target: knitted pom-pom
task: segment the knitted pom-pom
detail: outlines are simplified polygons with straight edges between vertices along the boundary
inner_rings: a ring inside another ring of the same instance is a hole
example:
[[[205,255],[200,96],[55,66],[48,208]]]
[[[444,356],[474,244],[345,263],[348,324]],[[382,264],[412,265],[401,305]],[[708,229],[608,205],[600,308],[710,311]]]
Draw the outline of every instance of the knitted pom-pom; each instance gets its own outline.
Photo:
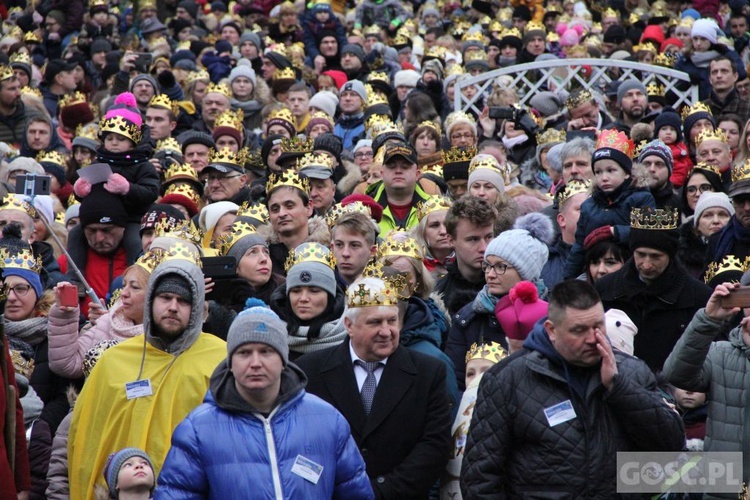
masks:
[[[268,305],[265,302],[260,299],[253,297],[251,297],[246,300],[244,307],[244,309],[248,309],[254,307],[266,307],[267,309]]]
[[[521,300],[525,304],[529,304],[537,301],[539,297],[536,285],[529,281],[521,281],[512,288],[509,293],[509,297],[514,303],[517,299]]]
[[[523,229],[529,232],[531,236],[547,244],[551,244],[554,236],[554,230],[550,218],[543,214],[536,212],[532,212],[517,219],[514,225],[514,229]]]
[[[131,92],[123,92],[116,97],[114,104],[122,104],[130,107],[137,108],[137,103],[135,97]]]
[[[80,198],[84,198],[90,193],[91,189],[91,183],[84,178],[80,177],[74,184],[74,191],[76,195]]]

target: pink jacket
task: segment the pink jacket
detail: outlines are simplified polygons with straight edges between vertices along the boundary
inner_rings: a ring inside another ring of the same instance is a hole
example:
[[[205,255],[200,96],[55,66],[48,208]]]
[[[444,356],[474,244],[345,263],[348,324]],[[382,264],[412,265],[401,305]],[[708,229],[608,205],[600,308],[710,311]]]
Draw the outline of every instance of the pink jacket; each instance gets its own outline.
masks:
[[[115,340],[122,341],[143,333],[143,324],[135,325],[120,314],[121,303],[118,299],[109,312],[98,319],[96,325],[86,325],[79,333],[78,328],[79,308],[69,311],[63,311],[55,303],[50,311],[48,324],[49,356],[50,367],[54,373],[64,377],[73,378],[79,378],[83,376],[83,361],[87,352],[98,343],[105,340]]]

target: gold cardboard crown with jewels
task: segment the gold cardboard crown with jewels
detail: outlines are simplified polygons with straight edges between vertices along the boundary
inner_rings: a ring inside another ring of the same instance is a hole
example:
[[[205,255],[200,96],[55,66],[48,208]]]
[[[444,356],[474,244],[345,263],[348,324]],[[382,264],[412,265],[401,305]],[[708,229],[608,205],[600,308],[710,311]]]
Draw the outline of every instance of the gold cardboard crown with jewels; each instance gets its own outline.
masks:
[[[470,146],[465,148],[453,147],[447,150],[441,150],[441,154],[444,165],[451,163],[469,162],[477,155],[477,148]]]
[[[164,108],[172,111],[175,116],[179,115],[180,108],[177,102],[172,100],[165,94],[160,94],[152,97],[149,103],[148,107],[155,107]]]
[[[67,158],[62,154],[53,150],[48,152],[40,151],[36,158],[36,161],[41,164],[42,163],[51,163],[59,166],[65,169],[67,162]]]
[[[220,113],[215,120],[214,128],[221,127],[228,127],[241,132],[244,132],[244,126],[243,122],[244,118],[244,113],[242,109],[234,110],[229,109]]]
[[[471,161],[469,166],[468,173],[470,174],[479,169],[488,169],[498,171],[502,174],[502,170],[499,164],[494,156],[486,154],[481,154],[474,157]]]
[[[475,41],[479,42],[484,43],[484,37],[481,31],[478,30],[471,33],[465,33],[462,37],[461,41],[464,42],[471,41]]]
[[[713,116],[711,109],[708,106],[701,102],[698,102],[693,105],[694,106],[686,107],[682,111],[682,117],[683,121],[689,116],[693,114],[700,113],[707,113],[712,116]]]
[[[0,81],[3,81],[14,77],[15,75],[13,68],[9,66],[1,65],[0,66]]]
[[[490,342],[481,344],[475,343],[472,344],[466,355],[466,363],[475,359],[485,359],[495,363],[497,363],[508,356],[508,352],[501,344],[490,341]]]
[[[24,269],[39,274],[42,269],[42,262],[40,257],[35,256],[31,248],[16,249],[12,250],[6,247],[0,248],[0,266],[4,269],[10,268],[17,269]]]
[[[708,164],[704,162],[699,162],[695,165],[694,169],[705,170],[703,171],[711,172],[719,176],[721,175],[721,173],[718,167],[711,165]]]
[[[237,218],[244,217],[251,218],[259,221],[264,224],[268,222],[269,218],[269,213],[265,205],[257,203],[251,205],[250,203],[246,201],[241,204],[237,212]]]
[[[31,65],[31,60],[29,55],[25,52],[17,52],[10,56],[10,63],[18,63],[22,64]]]
[[[409,287],[408,273],[401,272],[385,275],[385,267],[383,263],[376,258],[371,258],[363,270],[361,276],[363,278],[374,278],[382,281],[389,287],[397,292],[397,298],[400,300],[407,300],[413,295]]]
[[[201,70],[191,72],[187,75],[186,80],[186,84],[191,84],[199,80],[210,81],[210,75],[207,70],[203,69],[199,69]]]
[[[388,115],[380,114],[373,114],[366,120],[365,125],[365,130],[369,131],[375,127],[384,124],[391,123],[391,119]]]
[[[266,185],[266,191],[269,196],[276,189],[282,187],[293,187],[299,189],[307,195],[310,193],[310,184],[308,179],[304,176],[300,176],[297,172],[289,170],[281,173],[271,173],[268,178]]]
[[[677,59],[670,54],[666,53],[660,53],[655,56],[653,60],[653,64],[658,66],[670,68],[673,67]]]
[[[679,225],[679,210],[676,208],[672,210],[666,209],[659,209],[653,210],[649,208],[632,208],[630,216],[630,225],[632,229],[653,230],[675,230]]]
[[[459,64],[454,64],[449,67],[448,68],[446,72],[446,78],[453,75],[457,75],[459,76],[465,74],[465,70],[463,66]]]
[[[163,257],[162,264],[172,260],[178,260],[191,262],[200,268],[202,268],[202,262],[200,252],[197,252],[186,243],[180,242],[176,242],[170,246]]]
[[[407,232],[403,230],[397,229],[389,232],[383,241],[379,246],[378,251],[377,258],[381,259],[385,257],[394,257],[403,256],[422,260],[424,256],[424,252],[420,248],[416,240]]]
[[[273,120],[281,120],[293,124],[296,128],[296,120],[290,109],[285,107],[271,112],[267,119],[269,123]],[[283,151],[283,144],[282,149]]]
[[[329,229],[333,228],[338,220],[343,214],[351,212],[357,212],[365,214],[369,217],[371,217],[371,208],[359,201],[356,201],[343,206],[341,203],[334,204],[329,210],[325,217]]]
[[[623,153],[630,158],[633,157],[635,146],[632,140],[624,132],[620,132],[614,129],[608,129],[601,132],[596,144],[596,149],[603,148],[610,148],[615,149]]]
[[[216,84],[212,82],[207,87],[205,93],[206,95],[210,93],[218,93],[224,96],[228,99],[232,99],[232,92],[228,85],[224,83],[220,83]]]
[[[273,76],[273,80],[296,80],[297,78],[296,73],[293,67],[287,67],[285,68],[279,68],[275,69]]]
[[[432,129],[440,136],[442,133],[441,129],[440,124],[435,121],[431,120],[425,120],[418,124],[417,127],[418,128],[424,127],[428,127]]]
[[[487,28],[489,33],[498,33],[498,37],[501,37],[503,32],[504,28],[502,24],[499,20],[491,20]]]
[[[649,140],[641,140],[635,147],[633,154],[633,158],[639,158],[644,148],[649,144]]]
[[[372,26],[365,27],[363,31],[363,34],[365,37],[370,36],[376,35],[377,36],[381,36],[381,28],[377,25],[370,25]]]
[[[558,130],[551,128],[544,131],[540,134],[536,134],[537,146],[538,148],[546,144],[553,143],[566,142],[566,130]]]
[[[643,51],[645,52],[649,52],[655,55],[659,53],[659,48],[652,42],[645,42],[638,45],[636,45],[633,49],[635,53]]]
[[[298,153],[302,154],[312,152],[314,145],[314,140],[311,138],[304,138],[297,136],[290,138],[282,138],[281,143],[281,149],[282,153]]]
[[[750,179],[750,158],[743,163],[744,164],[739,164],[732,168],[731,177],[732,182]]]
[[[449,114],[444,124],[446,131],[452,128],[453,123],[459,120],[464,121],[468,121],[473,124],[476,124],[476,121],[473,116],[463,111],[459,110]]]
[[[40,44],[42,43],[42,39],[38,34],[33,31],[30,31],[25,33],[23,37],[23,41],[26,43],[35,43]]]
[[[34,88],[28,86],[24,86],[20,91],[22,95],[29,95],[42,99],[42,95],[40,89]],[[0,82],[4,79],[0,78]]]
[[[166,250],[159,248],[153,248],[155,249],[150,249],[143,254],[136,260],[135,264],[141,267],[145,270],[150,274],[153,273],[154,269],[162,262],[166,254]]]
[[[164,177],[166,182],[177,177],[183,179],[198,180],[197,172],[195,170],[190,164],[186,163],[183,164],[175,163],[170,165],[165,172]]]
[[[647,94],[648,96],[661,97],[665,97],[665,86],[652,81],[650,84],[646,86]]]
[[[181,147],[179,143],[174,137],[169,137],[157,141],[156,146],[156,151],[171,151],[182,155]],[[172,166],[169,167],[172,168]]]
[[[365,85],[367,94],[367,100],[366,107],[371,107],[380,104],[384,104],[388,105],[388,99],[386,95],[376,90],[369,85]]]
[[[369,82],[378,81],[384,82],[390,86],[390,79],[387,73],[382,71],[375,71],[369,74],[367,81]]]
[[[394,38],[392,44],[394,47],[405,46],[411,45],[411,41],[408,34],[403,33],[399,31]]]
[[[349,287],[346,292],[346,300],[348,308],[387,306],[397,306],[403,295],[400,288],[395,285],[392,280],[386,280],[382,278],[369,277],[364,279],[377,279],[383,284],[377,290],[365,283],[360,283],[356,282]]]
[[[698,135],[695,140],[696,147],[700,146],[704,141],[716,140],[724,143],[728,143],[727,137],[724,131],[718,128],[714,129],[715,130],[703,129]]]
[[[265,52],[266,53],[272,52],[280,55],[286,58],[288,58],[288,56],[285,45],[281,44],[272,43],[268,45],[268,47]]]
[[[584,193],[588,194],[591,184],[590,180],[571,179],[564,187],[564,188],[558,195],[558,205],[563,206],[569,199],[578,194]]]
[[[306,153],[297,160],[297,172],[307,168],[320,168],[327,169],[332,171],[334,167],[332,158],[328,155],[324,153]]]
[[[199,247],[200,247],[202,239],[202,235],[199,229],[196,228],[190,220],[178,221],[175,223],[171,223],[166,219],[161,219],[155,224],[154,231],[154,237],[169,237],[184,240],[192,243]]]
[[[323,264],[335,270],[336,261],[332,252],[325,246],[319,243],[312,242],[308,242],[302,244],[290,251],[289,255],[285,262],[285,270],[288,272],[295,265],[302,263],[308,263],[315,262]]]
[[[126,120],[121,116],[117,115],[109,118],[101,118],[99,126],[99,135],[103,140],[105,133],[116,133],[126,137],[137,144],[141,141],[141,128],[137,125]]]
[[[393,122],[389,120],[389,121],[377,124],[373,126],[370,132],[371,139],[375,139],[381,135],[388,133],[395,134],[399,134],[403,135],[404,132],[401,123]]]
[[[330,126],[331,130],[333,130],[334,124],[333,118],[325,112],[320,110],[319,110],[312,112],[310,115],[310,119],[311,121],[315,119],[324,119]]]
[[[35,363],[34,358],[26,359],[21,352],[14,349],[9,349],[11,359],[15,372],[24,376],[28,379],[30,379],[35,367]]]
[[[4,196],[0,202],[0,211],[7,210],[18,210],[24,212],[33,218],[37,218],[37,212],[33,205],[25,201],[19,196],[9,193]]]
[[[430,196],[427,200],[420,202],[416,205],[418,221],[420,221],[430,214],[434,212],[450,209],[454,202],[450,198],[443,196]]]
[[[240,240],[245,237],[250,235],[257,234],[256,228],[248,222],[244,221],[235,221],[232,225],[229,233],[220,238],[219,255],[226,256],[231,248]]]
[[[209,165],[216,163],[227,164],[244,169],[247,153],[247,148],[242,148],[236,153],[228,147],[225,147],[218,150],[211,148],[209,151],[208,161]]]
[[[196,191],[194,187],[186,183],[175,182],[169,185],[166,189],[164,193],[165,197],[171,194],[181,195],[186,197],[192,201],[197,205],[200,203],[201,197],[200,193]]]
[[[430,58],[434,58],[439,60],[444,61],[447,52],[445,48],[441,46],[435,45],[426,50],[424,57],[429,59]]]
[[[566,100],[565,105],[568,110],[574,109],[582,105],[590,102],[594,100],[594,97],[590,90],[585,89],[573,94]]]
[[[726,255],[718,262],[711,262],[707,268],[704,277],[704,282],[708,284],[718,275],[727,272],[737,272],[743,274],[748,268],[749,261],[747,257],[743,262],[737,257],[733,255]]]
[[[542,31],[546,34],[547,31],[545,26],[541,23],[537,21],[532,21],[528,22],[524,29],[524,33],[528,33],[532,31]]]
[[[487,53],[481,50],[473,50],[466,53],[464,57],[464,67],[470,62],[487,62],[489,61]]]

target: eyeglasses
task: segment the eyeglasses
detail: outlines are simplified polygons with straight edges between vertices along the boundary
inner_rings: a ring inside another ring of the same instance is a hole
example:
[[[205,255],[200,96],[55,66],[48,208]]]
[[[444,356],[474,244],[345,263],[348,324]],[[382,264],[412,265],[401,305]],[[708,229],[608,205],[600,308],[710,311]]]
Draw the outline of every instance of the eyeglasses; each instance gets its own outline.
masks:
[[[486,275],[491,271],[498,275],[498,276],[506,274],[507,269],[514,269],[514,266],[506,264],[492,264],[484,260],[481,265],[482,270]]]
[[[374,157],[374,153],[371,151],[369,152],[358,152],[354,154],[354,157],[360,159],[365,158]]]
[[[702,184],[698,186],[687,186],[687,193],[690,194],[694,194],[698,191],[701,193],[713,191],[713,188],[711,184]]]
[[[4,285],[2,289],[4,296],[8,297],[12,291],[16,296],[20,298],[25,296],[29,291],[32,287],[29,285],[22,284],[18,284],[14,286]]]
[[[218,182],[223,183],[226,181],[230,179],[236,178],[241,176],[243,174],[238,174],[234,175],[226,176],[213,175],[209,175],[204,179],[207,184],[213,181],[220,181]]]
[[[468,132],[461,134],[453,134],[450,136],[450,140],[453,141],[461,139],[465,139],[470,140],[474,137],[472,133]]]

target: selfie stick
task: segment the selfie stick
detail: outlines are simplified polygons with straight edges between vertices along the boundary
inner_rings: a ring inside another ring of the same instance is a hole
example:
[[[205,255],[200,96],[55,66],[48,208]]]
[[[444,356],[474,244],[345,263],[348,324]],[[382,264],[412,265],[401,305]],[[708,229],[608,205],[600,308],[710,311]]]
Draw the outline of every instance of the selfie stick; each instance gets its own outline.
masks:
[[[84,286],[85,292],[89,298],[103,309],[106,309],[84,277],[82,273],[71,257],[62,243],[44,216],[40,216],[40,218],[58,246],[66,257],[68,265],[70,266],[78,278]],[[33,201],[36,196],[35,194],[30,194],[30,200],[33,207]]]

